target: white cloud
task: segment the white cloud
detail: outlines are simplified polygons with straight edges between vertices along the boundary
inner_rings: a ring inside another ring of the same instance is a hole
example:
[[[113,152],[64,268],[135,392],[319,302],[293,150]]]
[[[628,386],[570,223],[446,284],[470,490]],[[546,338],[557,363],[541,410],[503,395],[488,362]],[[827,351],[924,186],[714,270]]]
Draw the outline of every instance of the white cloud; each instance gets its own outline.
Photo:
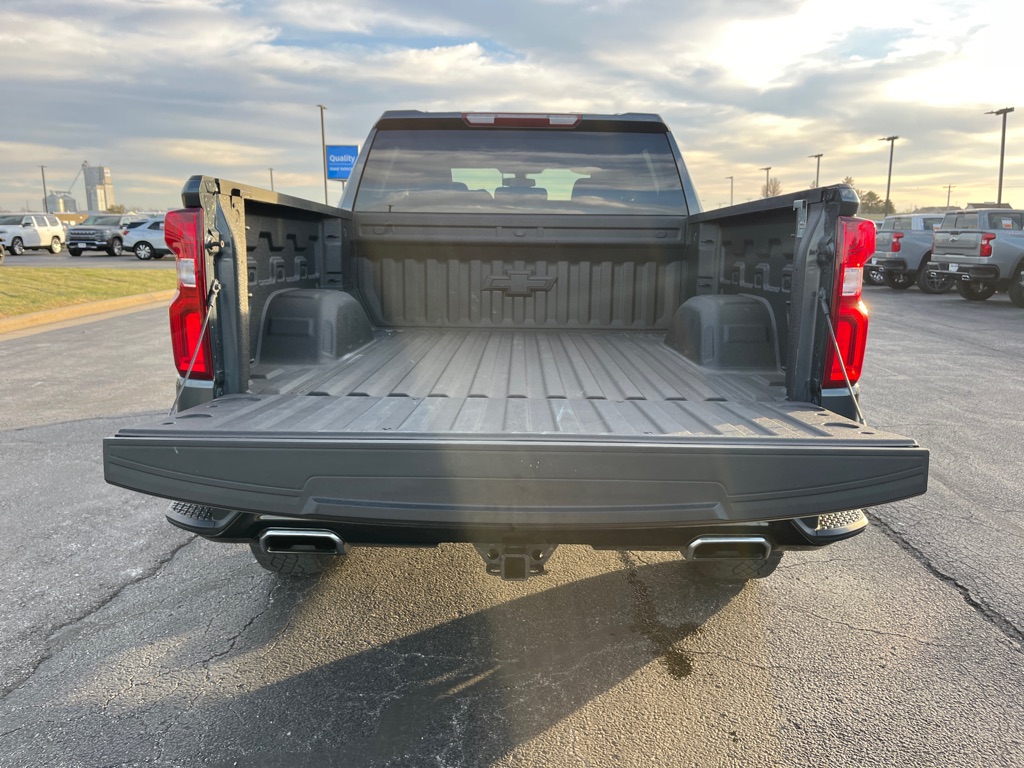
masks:
[[[898,134],[892,196],[898,205],[912,194],[919,205],[945,202],[944,184],[992,186],[997,162],[998,120],[980,112],[1015,103],[1021,92],[1013,76],[1020,14],[1007,0],[942,2],[867,0],[840,10],[825,0],[729,3],[700,0],[682,6],[669,0],[523,0],[515,5],[446,0],[425,4],[399,0],[306,0],[274,4],[197,0],[56,0],[44,6],[18,0],[0,7],[0,43],[6,55],[0,94],[29,119],[7,121],[0,156],[0,207],[19,208],[41,196],[40,163],[55,186],[67,185],[83,159],[111,167],[118,198],[155,208],[176,205],[181,184],[192,173],[219,174],[266,186],[273,166],[277,189],[313,199],[322,198],[318,102],[327,105],[328,142],[361,144],[375,117],[389,108],[659,112],[667,117],[705,200],[713,204],[728,195],[728,174],[736,177],[736,199],[755,194],[764,177],[756,168],[770,164],[788,190],[804,186],[814,175],[813,153],[822,152],[822,180],[832,182],[850,174],[869,189],[884,185],[888,155],[878,136]],[[1009,120],[1006,185],[1022,188],[1023,109]]]
[[[433,12],[433,5],[428,3],[408,5],[362,0],[347,0],[342,4],[328,0],[287,0],[267,8],[267,16],[283,26],[311,30],[350,33],[366,36],[382,33],[399,33],[405,35],[432,35],[455,36],[473,33],[472,27],[451,16],[437,15]]]

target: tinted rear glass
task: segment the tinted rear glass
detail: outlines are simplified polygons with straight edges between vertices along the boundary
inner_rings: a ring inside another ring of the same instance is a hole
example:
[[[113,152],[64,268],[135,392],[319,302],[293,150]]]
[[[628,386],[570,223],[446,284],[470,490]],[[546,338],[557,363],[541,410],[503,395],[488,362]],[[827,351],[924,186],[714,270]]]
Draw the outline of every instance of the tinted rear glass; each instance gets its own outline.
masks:
[[[1019,212],[991,212],[987,214],[988,220],[988,228],[1000,230],[1022,230],[1022,214]]]
[[[946,214],[942,221],[941,228],[945,230],[962,229],[978,229],[978,213],[968,213],[960,212]]]
[[[491,212],[681,214],[686,212],[680,179],[667,135],[654,133],[470,129],[462,130],[398,130],[378,132],[372,144],[354,204],[356,211],[394,211],[482,213]]]

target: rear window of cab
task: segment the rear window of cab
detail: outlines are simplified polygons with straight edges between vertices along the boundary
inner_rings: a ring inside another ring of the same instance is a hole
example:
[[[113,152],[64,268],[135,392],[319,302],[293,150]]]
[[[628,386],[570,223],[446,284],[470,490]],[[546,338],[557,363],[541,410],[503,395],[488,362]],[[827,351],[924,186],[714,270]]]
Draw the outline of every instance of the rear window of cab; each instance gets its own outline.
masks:
[[[495,212],[634,214],[686,214],[686,206],[676,160],[666,133],[584,132],[488,129],[446,130],[422,129],[380,130],[369,151],[354,203],[355,211],[484,213]]]

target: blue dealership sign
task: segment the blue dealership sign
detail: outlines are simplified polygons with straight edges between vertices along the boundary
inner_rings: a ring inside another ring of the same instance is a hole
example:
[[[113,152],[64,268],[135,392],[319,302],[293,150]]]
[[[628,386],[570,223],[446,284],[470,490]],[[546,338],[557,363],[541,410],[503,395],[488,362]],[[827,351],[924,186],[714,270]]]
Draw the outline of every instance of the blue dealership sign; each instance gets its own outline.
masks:
[[[358,155],[358,145],[328,145],[326,149],[327,155],[327,178],[334,180],[348,180]]]

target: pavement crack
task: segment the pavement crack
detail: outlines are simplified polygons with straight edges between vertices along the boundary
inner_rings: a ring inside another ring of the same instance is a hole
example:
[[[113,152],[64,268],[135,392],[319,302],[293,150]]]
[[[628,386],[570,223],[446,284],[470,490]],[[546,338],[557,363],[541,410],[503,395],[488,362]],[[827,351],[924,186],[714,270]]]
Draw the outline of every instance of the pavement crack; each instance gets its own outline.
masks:
[[[65,630],[87,620],[104,609],[120,596],[125,590],[157,576],[184,548],[197,539],[196,535],[191,535],[186,540],[172,549],[154,564],[136,577],[128,580],[114,589],[107,595],[89,606],[82,612],[50,630],[45,640],[43,653],[23,674],[0,690],[0,702],[4,702],[14,692],[24,685],[52,655],[52,643],[55,637]]]
[[[206,669],[207,679],[211,674],[209,667],[212,663],[231,654],[241,638],[251,627],[273,607],[275,593],[283,586],[279,580],[271,579],[269,584],[263,608],[248,619],[227,641],[227,648],[212,654],[204,660],[203,665]]]
[[[241,637],[266,611],[266,608],[250,618],[241,628],[227,640],[227,647],[210,655],[203,661],[203,665],[206,669],[207,679],[209,683],[211,673],[209,668],[211,664],[231,654]]]
[[[882,630],[870,627],[861,626],[832,617],[826,616],[794,605],[790,610],[818,620],[823,623],[842,627],[851,631],[884,637],[899,638],[931,647],[947,649],[966,649],[974,647],[974,644],[950,644],[934,642],[924,638],[904,633]]]
[[[30,724],[23,724],[12,729],[5,731],[0,732],[0,739],[3,739],[20,731],[24,730],[30,726]]]
[[[926,569],[932,575],[956,589],[967,604],[1004,635],[1018,651],[1024,650],[1024,632],[1011,621],[973,594],[969,588],[953,576],[944,572],[920,550],[908,541],[888,523],[875,515],[868,513],[871,520],[885,536],[895,543]]]

